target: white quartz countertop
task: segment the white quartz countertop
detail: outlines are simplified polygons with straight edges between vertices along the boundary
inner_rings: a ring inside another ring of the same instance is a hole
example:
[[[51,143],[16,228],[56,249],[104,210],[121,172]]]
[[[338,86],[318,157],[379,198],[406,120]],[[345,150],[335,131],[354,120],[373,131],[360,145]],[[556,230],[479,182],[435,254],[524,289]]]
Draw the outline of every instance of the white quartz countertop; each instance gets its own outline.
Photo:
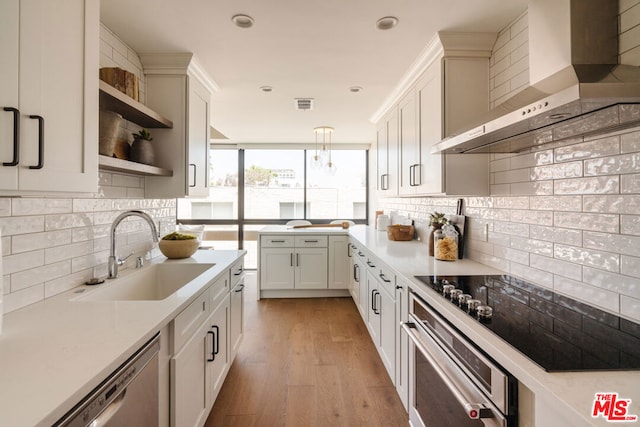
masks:
[[[401,242],[388,240],[385,232],[376,231],[373,227],[355,226],[350,229],[350,235],[373,254],[395,271],[398,278],[419,294],[453,324],[513,375],[539,398],[577,425],[607,426],[612,424],[602,417],[596,418],[591,417],[595,394],[603,392],[617,392],[620,398],[632,399],[628,414],[639,416],[639,421],[625,425],[640,425],[640,371],[561,372],[557,373],[549,373],[530,360],[478,322],[441,297],[434,291],[413,277],[415,275],[474,275],[506,274],[502,271],[465,259],[453,262],[437,261],[428,256],[428,246],[422,242],[414,241]]]
[[[5,315],[3,329],[0,339],[0,426],[49,426],[68,411],[140,347],[164,327],[215,279],[232,265],[245,251],[200,250],[190,258],[182,260],[169,260],[161,256],[153,259],[150,263],[216,263],[212,267],[192,281],[187,289],[160,301],[90,301],[72,300],[78,295],[73,292],[85,288],[89,293],[97,287],[84,286]],[[119,276],[131,275],[132,270],[123,270]]]
[[[295,228],[290,226],[280,225],[271,225],[261,228],[258,232],[261,234],[279,234],[283,233],[300,234],[328,234],[326,233],[335,234],[348,234],[350,229],[345,229],[339,226],[337,227],[315,227]]]

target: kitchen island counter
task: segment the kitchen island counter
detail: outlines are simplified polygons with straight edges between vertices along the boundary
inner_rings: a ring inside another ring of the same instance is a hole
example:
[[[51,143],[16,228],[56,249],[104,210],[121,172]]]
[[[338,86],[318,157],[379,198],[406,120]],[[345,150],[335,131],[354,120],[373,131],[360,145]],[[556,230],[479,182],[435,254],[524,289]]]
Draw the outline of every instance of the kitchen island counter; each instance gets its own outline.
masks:
[[[162,256],[152,259],[150,263],[202,263],[215,265],[199,276],[188,286],[188,290],[159,301],[82,301],[77,292],[93,292],[92,287],[83,286],[5,315],[0,342],[0,426],[50,426],[70,409],[135,352],[140,347],[166,326],[211,283],[228,270],[235,261],[244,256],[245,251],[222,251],[200,250],[190,258],[182,260],[169,260]],[[123,277],[136,271],[130,269],[120,272]]]

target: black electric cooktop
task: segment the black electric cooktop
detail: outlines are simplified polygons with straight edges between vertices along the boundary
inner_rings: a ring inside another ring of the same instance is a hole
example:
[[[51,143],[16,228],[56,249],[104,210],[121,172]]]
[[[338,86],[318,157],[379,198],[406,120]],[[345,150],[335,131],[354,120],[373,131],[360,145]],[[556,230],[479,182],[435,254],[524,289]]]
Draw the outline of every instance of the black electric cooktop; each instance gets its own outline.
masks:
[[[444,285],[450,284],[493,309],[492,317],[478,321],[547,371],[630,370],[640,369],[640,324],[627,320],[522,280],[506,275],[485,276],[414,276],[451,301],[451,297],[443,295]],[[478,318],[475,313],[459,307],[472,317]]]

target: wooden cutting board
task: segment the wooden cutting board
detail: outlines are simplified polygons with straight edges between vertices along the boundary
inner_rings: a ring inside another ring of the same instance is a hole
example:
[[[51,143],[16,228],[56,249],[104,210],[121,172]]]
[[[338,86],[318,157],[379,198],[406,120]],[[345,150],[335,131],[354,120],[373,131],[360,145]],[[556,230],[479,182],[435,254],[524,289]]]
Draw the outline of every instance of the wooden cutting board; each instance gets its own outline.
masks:
[[[449,215],[448,220],[456,229],[459,235],[458,238],[458,258],[461,259],[463,258],[465,242],[465,231],[466,217],[462,213],[462,199],[458,199],[458,201],[455,215]]]

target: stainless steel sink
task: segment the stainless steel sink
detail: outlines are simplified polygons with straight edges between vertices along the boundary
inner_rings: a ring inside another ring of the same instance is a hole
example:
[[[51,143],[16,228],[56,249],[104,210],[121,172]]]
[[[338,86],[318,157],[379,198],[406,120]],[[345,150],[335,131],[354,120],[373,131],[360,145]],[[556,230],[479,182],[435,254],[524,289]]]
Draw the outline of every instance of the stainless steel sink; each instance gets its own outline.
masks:
[[[107,280],[104,284],[98,285],[96,289],[91,289],[73,299],[79,301],[156,301],[163,300],[174,294],[178,293],[187,285],[215,264],[187,263],[182,264],[176,263],[153,264],[115,279]]]

